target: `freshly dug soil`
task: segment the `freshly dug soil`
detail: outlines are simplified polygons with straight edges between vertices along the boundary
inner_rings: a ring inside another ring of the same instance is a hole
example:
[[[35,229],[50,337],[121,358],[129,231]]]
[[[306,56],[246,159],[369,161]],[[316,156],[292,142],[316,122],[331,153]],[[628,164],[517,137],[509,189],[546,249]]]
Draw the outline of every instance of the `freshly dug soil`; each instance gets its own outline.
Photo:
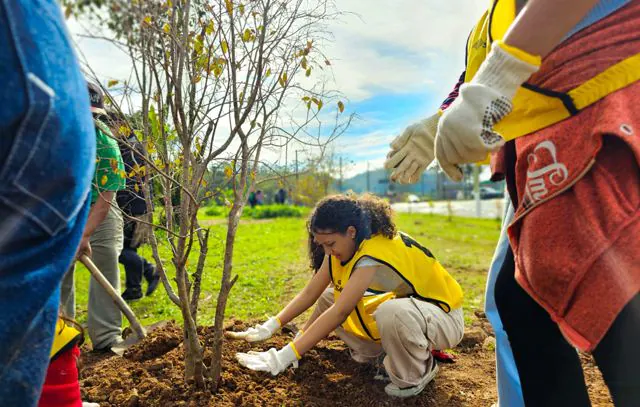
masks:
[[[334,335],[321,342],[304,356],[298,369],[290,369],[276,378],[267,373],[254,372],[240,366],[235,359],[235,353],[285,346],[294,335],[288,330],[263,343],[251,344],[238,340],[234,341],[225,339],[223,357],[223,372],[218,393],[194,389],[184,383],[183,350],[181,339],[181,329],[176,323],[170,323],[152,333],[141,343],[129,349],[123,357],[84,351],[81,363],[81,387],[83,400],[97,402],[103,407],[112,406],[163,406],[351,406],[477,406],[488,407],[497,400],[495,381],[495,359],[488,324],[480,318],[468,330],[465,339],[455,351],[457,359],[455,364],[441,364],[437,377],[419,396],[406,400],[392,399],[384,393],[384,382],[373,380],[377,369],[370,365],[362,365],[351,360],[346,346]],[[587,380],[594,407],[611,405],[608,392],[590,358],[583,356]],[[213,328],[202,328],[198,331],[204,343],[210,343],[213,336]],[[241,330],[246,326],[240,321],[234,321],[226,329]],[[205,354],[205,364],[210,362],[210,354]]]

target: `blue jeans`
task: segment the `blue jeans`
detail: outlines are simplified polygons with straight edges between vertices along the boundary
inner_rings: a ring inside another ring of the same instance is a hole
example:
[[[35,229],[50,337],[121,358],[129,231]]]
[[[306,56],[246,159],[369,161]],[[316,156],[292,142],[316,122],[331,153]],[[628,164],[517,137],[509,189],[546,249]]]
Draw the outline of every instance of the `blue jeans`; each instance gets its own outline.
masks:
[[[88,197],[95,159],[95,135],[91,118],[87,88],[71,45],[58,4],[55,0],[0,0],[0,192],[0,320],[0,405],[29,407],[37,404],[48,365],[54,327],[58,312],[61,279],[73,260],[88,214]]]
[[[504,329],[496,304],[495,295],[496,280],[505,260],[509,246],[509,240],[507,234],[507,228],[514,218],[514,211],[510,199],[506,198],[500,238],[495,251],[487,280],[487,285],[485,297],[485,312],[495,332],[496,344],[496,370],[499,407],[524,407],[524,403],[520,378],[507,334]]]

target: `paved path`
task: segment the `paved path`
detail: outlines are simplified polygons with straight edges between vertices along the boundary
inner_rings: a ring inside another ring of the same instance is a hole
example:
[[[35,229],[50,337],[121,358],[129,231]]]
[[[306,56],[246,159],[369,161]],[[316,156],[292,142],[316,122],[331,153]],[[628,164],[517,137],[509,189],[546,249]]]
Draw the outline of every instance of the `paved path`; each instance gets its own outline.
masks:
[[[393,209],[398,212],[409,213],[429,213],[449,215],[448,202],[450,202],[453,215],[465,217],[477,217],[476,212],[476,204],[475,200],[453,200],[451,201],[435,201],[431,203],[426,202],[412,203],[400,203],[392,204]],[[490,200],[481,200],[481,218],[489,218],[493,219],[502,217],[503,203],[503,199],[494,199]]]

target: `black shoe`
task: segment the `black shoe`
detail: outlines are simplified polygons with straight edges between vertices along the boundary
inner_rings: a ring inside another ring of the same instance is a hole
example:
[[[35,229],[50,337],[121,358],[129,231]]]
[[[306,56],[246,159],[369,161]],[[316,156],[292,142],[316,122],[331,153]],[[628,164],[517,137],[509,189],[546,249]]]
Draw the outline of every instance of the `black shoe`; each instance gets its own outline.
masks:
[[[141,290],[142,289],[133,290],[127,289],[122,293],[121,297],[126,301],[135,301],[141,299],[143,296]]]
[[[156,290],[158,286],[160,281],[160,277],[158,272],[154,270],[154,272],[153,276],[149,279],[148,280],[148,286],[145,295],[149,296]]]

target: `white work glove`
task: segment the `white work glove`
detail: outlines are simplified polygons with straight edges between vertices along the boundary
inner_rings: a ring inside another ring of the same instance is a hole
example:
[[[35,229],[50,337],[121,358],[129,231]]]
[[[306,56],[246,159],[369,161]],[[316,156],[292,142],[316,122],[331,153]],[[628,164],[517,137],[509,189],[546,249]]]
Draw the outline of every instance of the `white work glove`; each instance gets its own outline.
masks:
[[[486,159],[488,153],[498,150],[505,142],[501,135],[494,131],[493,126],[510,113],[513,107],[512,101],[518,88],[539,68],[540,59],[514,47],[509,46],[498,41],[493,43],[491,51],[470,83],[461,85],[459,97],[452,103],[439,120],[435,145],[435,155],[441,167],[445,169],[457,164],[477,162]],[[463,177],[460,172],[453,180],[458,182]]]
[[[243,339],[249,342],[263,341],[271,337],[281,326],[277,317],[270,317],[264,324],[260,324],[241,332],[236,332],[226,331],[225,335],[232,339]]]
[[[421,175],[424,171],[434,159],[434,143],[440,114],[435,114],[428,118],[414,124],[406,128],[403,133],[394,139],[391,144],[391,149],[383,166],[387,169],[393,169],[390,179],[401,184],[414,183],[418,181]]]
[[[269,372],[274,376],[275,376],[282,372],[295,363],[297,365],[298,358],[292,342],[286,346],[279,350],[272,348],[265,352],[257,352],[251,351],[247,353],[237,353],[236,358],[241,365],[251,370]]]

